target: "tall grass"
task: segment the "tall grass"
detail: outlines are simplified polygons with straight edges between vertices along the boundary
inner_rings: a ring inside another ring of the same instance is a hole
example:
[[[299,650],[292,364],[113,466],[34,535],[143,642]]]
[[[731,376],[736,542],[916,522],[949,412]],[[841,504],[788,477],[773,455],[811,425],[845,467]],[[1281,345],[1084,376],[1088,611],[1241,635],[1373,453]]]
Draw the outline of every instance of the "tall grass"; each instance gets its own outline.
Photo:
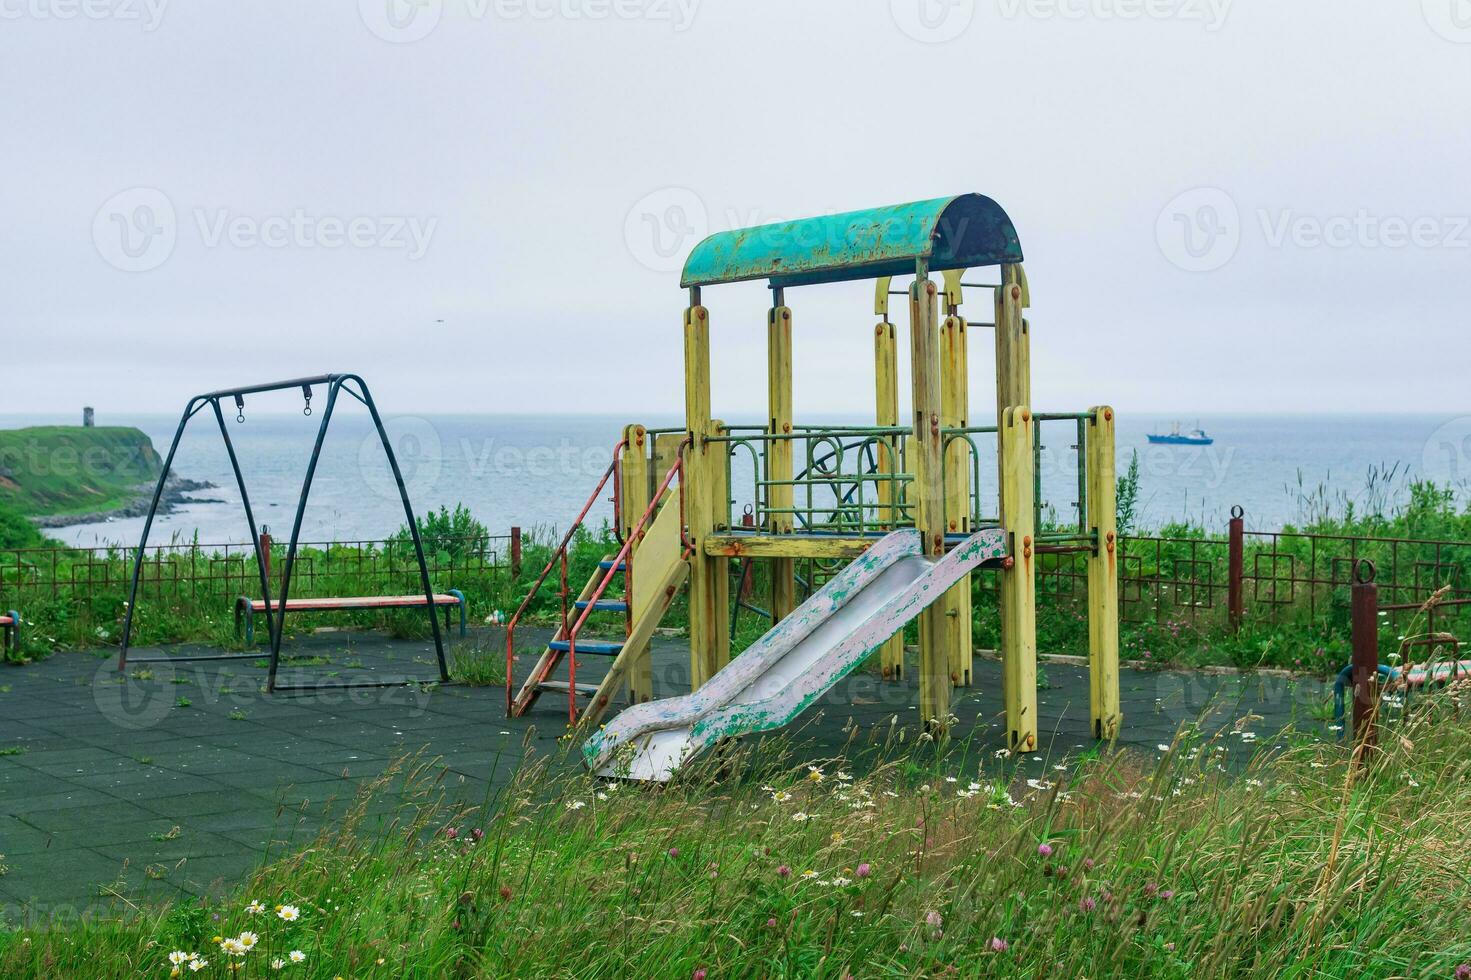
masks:
[[[1310,743],[1260,757],[1244,775],[1229,775],[1219,761],[1223,743],[1242,734],[1184,732],[1154,760],[1105,751],[1024,782],[1004,759],[976,758],[965,745],[900,745],[894,730],[853,734],[850,759],[793,767],[777,746],[717,761],[678,785],[661,788],[601,784],[552,758],[526,765],[509,789],[477,807],[452,807],[426,765],[391,772],[383,785],[408,783],[415,795],[387,828],[371,829],[372,789],[341,824],[299,853],[272,863],[217,903],[189,903],[60,931],[20,930],[0,935],[0,974],[11,977],[167,975],[169,952],[198,953],[210,962],[202,976],[267,976],[271,959],[299,949],[302,975],[329,977],[525,977],[1362,976],[1450,977],[1471,954],[1463,913],[1471,902],[1471,730],[1456,721],[1465,689],[1422,701],[1419,717],[1357,767],[1343,747]],[[257,947],[238,959],[223,952],[218,940],[257,932]],[[300,909],[295,923],[279,918],[277,905]]]

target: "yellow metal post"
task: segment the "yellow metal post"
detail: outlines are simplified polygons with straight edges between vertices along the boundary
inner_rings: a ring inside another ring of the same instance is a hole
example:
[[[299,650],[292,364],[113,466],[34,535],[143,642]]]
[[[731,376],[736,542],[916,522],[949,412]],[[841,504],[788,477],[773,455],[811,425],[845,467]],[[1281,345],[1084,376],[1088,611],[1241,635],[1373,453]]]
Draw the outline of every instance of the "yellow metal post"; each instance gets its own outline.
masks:
[[[1112,407],[1103,406],[1093,409],[1093,417],[1087,429],[1086,484],[1088,522],[1098,542],[1088,561],[1089,632],[1090,640],[1090,698],[1094,736],[1111,740],[1118,736],[1122,720],[1120,699],[1119,642],[1118,549],[1115,468],[1115,414]]]
[[[633,424],[625,427],[623,435],[626,444],[621,458],[619,496],[620,505],[619,522],[619,534],[626,538],[645,512],[650,502],[652,490],[649,469],[649,451],[647,431],[643,425]]]
[[[1031,306],[1031,295],[1027,285],[1027,275],[1019,265],[1002,265],[1002,282],[996,290],[996,416],[998,429],[1006,417],[1006,409],[1021,405],[1031,405],[1031,344],[1027,337],[1028,327],[1021,311]],[[1007,571],[1000,574],[1002,585],[996,595],[1002,621],[1002,640],[1000,652],[1005,660],[1009,644],[1006,634],[1012,627],[1011,611],[1005,608],[1009,598],[1005,583]],[[1006,487],[1006,457],[1003,451],[997,453],[997,486]],[[1008,672],[1002,668],[1002,696],[1005,700]],[[1003,515],[1003,526],[1010,527]],[[997,443],[1003,437],[997,434]]]
[[[944,476],[941,422],[941,388],[936,285],[929,279],[927,270],[921,266],[915,282],[909,288],[914,432],[911,497],[925,553],[934,557],[944,553]],[[921,615],[920,686],[920,720],[928,727],[942,729],[949,724],[951,687],[949,658],[939,639],[944,635],[946,619],[943,602],[930,604]]]
[[[1002,267],[1002,285],[995,290],[995,331],[997,406],[1000,447],[1001,520],[1012,539],[1012,566],[999,573],[1004,698],[1012,747],[1019,750],[1034,749],[1037,729],[1036,710],[1035,566],[1034,558],[1035,514],[1035,465],[1030,400],[1029,328],[1022,314],[1031,301],[1025,273],[1019,264]]]
[[[724,469],[724,445],[708,443],[712,430],[710,394],[709,314],[695,295],[684,319],[685,388],[687,433],[691,441],[685,452],[685,501],[687,530],[695,549],[690,559],[689,604],[692,691],[703,685],[728,658],[727,610],[721,596],[729,589],[724,580],[725,559],[709,557],[703,552],[704,539],[713,532],[716,523],[717,465]]]
[[[896,328],[886,317],[875,329],[876,425],[887,427],[897,426],[899,417],[898,400],[898,353]],[[877,447],[876,520],[881,528],[892,531],[899,523],[900,494],[894,478],[901,472],[897,451],[898,443],[896,438],[881,438]],[[904,672],[904,640],[902,631],[884,643],[881,648],[882,675],[885,679],[901,680]],[[887,314],[887,295],[879,314]],[[883,278],[881,287],[886,293],[889,281]]]
[[[768,435],[788,435],[792,434],[793,414],[792,312],[780,303],[768,313],[768,393],[769,415]],[[792,506],[795,499],[794,489],[790,482],[793,478],[793,442],[789,439],[768,441],[765,450],[766,470],[768,507],[772,512],[767,529],[773,533],[790,533],[793,528]],[[775,624],[796,609],[795,560],[782,558],[771,560],[771,613]]]
[[[634,424],[624,427],[625,444],[619,473],[620,533],[626,539],[632,534],[649,506],[652,492],[649,468],[649,442],[646,427]],[[635,704],[652,700],[652,669],[648,648],[646,644],[628,664],[627,683],[629,702]],[[632,546],[629,561],[635,588],[639,587],[639,556],[640,542],[636,537]],[[631,589],[629,599],[633,605],[630,620],[638,614],[640,604]]]
[[[1035,636],[1035,562],[1033,422],[1030,411],[1025,405],[1007,408],[1000,427],[1003,480],[1001,490],[1001,518],[1010,538],[1010,562],[1000,575],[1002,618],[1003,695],[1006,711],[1009,746],[1015,751],[1033,751],[1037,745],[1036,641]]]
[[[968,424],[967,322],[958,313],[958,282],[953,293],[947,288],[947,304],[951,311],[941,326],[942,405],[942,426],[947,429],[965,428]],[[947,625],[944,643],[950,659],[952,682],[964,686],[971,684],[973,654],[970,575],[947,592],[943,600]],[[968,533],[971,529],[969,444],[963,438],[954,438],[945,448],[945,520],[948,534]]]

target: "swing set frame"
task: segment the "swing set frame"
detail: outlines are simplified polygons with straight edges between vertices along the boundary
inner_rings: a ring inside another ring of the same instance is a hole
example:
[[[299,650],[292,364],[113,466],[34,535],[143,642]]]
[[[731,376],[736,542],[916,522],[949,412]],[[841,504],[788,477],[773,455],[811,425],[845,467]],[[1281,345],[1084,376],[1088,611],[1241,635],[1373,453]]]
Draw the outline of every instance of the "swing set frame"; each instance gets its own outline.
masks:
[[[379,688],[451,681],[422,542],[402,473],[378,410],[365,381],[354,373],[315,376],[214,391],[194,396],[186,405],[159,475],[136,552],[119,653],[118,670],[125,671],[129,663],[181,663],[258,659],[260,654],[210,654],[181,657],[158,656],[129,658],[131,631],[148,540],[179,445],[191,420],[207,407],[215,417],[241,497],[244,513],[253,544],[271,642],[267,693],[329,689]],[[328,428],[341,393],[345,393],[366,406],[386,455],[412,537],[439,667],[439,678],[411,678],[377,682],[281,684],[277,679],[291,581],[305,510]],[[263,549],[246,484],[221,406],[222,399],[233,400],[237,422],[244,423],[245,396],[300,388],[305,400],[303,415],[312,416],[313,388],[325,385],[326,401],[300,492],[282,575],[280,596],[273,615],[268,558]]]

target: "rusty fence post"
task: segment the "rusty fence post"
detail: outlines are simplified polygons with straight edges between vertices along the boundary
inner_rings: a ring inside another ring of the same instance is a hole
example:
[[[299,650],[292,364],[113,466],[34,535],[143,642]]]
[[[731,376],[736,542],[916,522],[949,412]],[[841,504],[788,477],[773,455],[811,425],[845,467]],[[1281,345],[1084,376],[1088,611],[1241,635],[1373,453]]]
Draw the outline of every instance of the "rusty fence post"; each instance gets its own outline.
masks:
[[[520,526],[513,526],[510,530],[510,566],[513,579],[520,576],[522,564],[522,535]]]
[[[1361,560],[1354,564],[1351,594],[1352,681],[1353,685],[1352,729],[1356,739],[1366,746],[1374,746],[1377,741],[1376,706],[1378,683],[1378,590],[1375,581],[1376,570],[1373,561]]]
[[[1242,627],[1244,619],[1244,510],[1238,505],[1232,508],[1229,526],[1228,567],[1228,612],[1231,629],[1238,631]]]
[[[271,582],[271,555],[272,539],[268,527],[262,525],[259,536],[259,547],[267,581]]]

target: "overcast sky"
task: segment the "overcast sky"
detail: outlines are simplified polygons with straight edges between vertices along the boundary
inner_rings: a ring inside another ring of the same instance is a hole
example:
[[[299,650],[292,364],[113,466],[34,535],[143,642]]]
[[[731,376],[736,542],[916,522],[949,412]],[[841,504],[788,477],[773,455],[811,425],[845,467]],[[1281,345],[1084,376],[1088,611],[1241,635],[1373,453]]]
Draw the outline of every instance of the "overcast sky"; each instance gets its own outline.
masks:
[[[1110,401],[1124,411],[1464,411],[1471,297],[1471,2],[1463,0],[421,0],[0,0],[0,194],[6,233],[0,239],[0,411],[176,411],[192,392],[331,370],[363,372],[388,412],[675,412],[681,410],[679,262],[705,231],[972,191],[996,198],[1018,226],[1032,289],[1034,403],[1062,411]],[[872,298],[866,285],[794,289],[797,414],[870,411]],[[734,420],[764,412],[764,288],[711,288],[716,414]],[[973,399],[982,418],[992,382],[990,349],[972,342]],[[990,320],[989,296],[970,294],[972,318]]]

